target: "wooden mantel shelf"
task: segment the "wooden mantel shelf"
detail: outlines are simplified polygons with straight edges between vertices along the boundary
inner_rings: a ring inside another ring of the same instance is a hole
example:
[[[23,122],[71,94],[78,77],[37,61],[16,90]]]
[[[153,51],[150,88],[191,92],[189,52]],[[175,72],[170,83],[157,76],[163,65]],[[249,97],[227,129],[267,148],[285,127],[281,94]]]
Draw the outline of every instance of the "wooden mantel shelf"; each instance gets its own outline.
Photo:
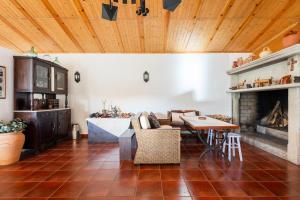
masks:
[[[292,46],[281,50],[264,57],[243,65],[241,66],[228,71],[227,72],[228,75],[231,75],[243,73],[248,71],[263,67],[268,65],[280,62],[289,58],[297,54],[300,54],[300,44],[297,44]]]
[[[228,93],[241,93],[252,92],[265,91],[278,90],[292,88],[296,87],[300,87],[300,83],[293,83],[291,84],[277,85],[261,87],[253,88],[243,89],[231,90],[227,90]]]

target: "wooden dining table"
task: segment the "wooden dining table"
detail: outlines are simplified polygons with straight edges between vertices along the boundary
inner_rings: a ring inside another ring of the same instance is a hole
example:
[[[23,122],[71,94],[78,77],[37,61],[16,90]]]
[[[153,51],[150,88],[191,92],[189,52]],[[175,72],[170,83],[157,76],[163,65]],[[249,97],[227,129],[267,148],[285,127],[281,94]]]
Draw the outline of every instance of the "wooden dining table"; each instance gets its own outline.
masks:
[[[205,116],[180,116],[180,117],[189,128],[192,132],[196,132],[198,136],[202,143],[206,146],[205,150],[201,153],[200,158],[201,159],[202,159],[204,155],[212,151],[217,151],[221,154],[224,155],[224,154],[221,147],[222,147],[228,136],[228,133],[233,130],[235,130],[241,128],[237,125],[229,123],[209,117]],[[213,131],[215,132],[222,131],[222,138],[217,138],[218,142],[210,144],[207,140],[205,140],[203,136],[205,132],[206,129],[208,132]]]

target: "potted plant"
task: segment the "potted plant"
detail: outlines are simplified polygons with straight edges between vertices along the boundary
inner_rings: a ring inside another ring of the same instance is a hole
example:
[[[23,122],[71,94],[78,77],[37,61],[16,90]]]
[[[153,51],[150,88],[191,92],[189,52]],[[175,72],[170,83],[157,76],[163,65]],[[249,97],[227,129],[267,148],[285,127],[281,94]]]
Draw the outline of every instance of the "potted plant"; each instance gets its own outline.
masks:
[[[23,133],[22,134],[23,130],[28,126],[20,119],[15,119],[11,121],[6,123],[7,122],[0,121],[0,165],[8,165],[13,163],[19,160],[22,149],[25,141],[25,137]]]

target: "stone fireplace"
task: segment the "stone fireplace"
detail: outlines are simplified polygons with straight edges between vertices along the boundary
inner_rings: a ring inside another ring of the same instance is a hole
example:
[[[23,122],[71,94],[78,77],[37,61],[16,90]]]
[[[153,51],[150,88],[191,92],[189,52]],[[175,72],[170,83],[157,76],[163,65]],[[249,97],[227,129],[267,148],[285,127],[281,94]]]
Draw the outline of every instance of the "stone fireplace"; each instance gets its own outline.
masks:
[[[278,126],[277,121],[272,119],[273,124],[263,124],[261,119],[265,119],[272,115],[274,110],[275,107],[283,114],[285,115],[287,120],[288,112],[288,90],[287,89],[283,90],[267,91],[244,93],[240,93],[239,106],[239,116],[240,130],[243,136],[243,140],[251,144],[256,146],[285,159],[287,158],[288,130],[288,126]],[[274,112],[277,116],[278,113]]]
[[[287,84],[278,84],[272,83],[268,85],[260,87],[245,87],[227,91],[232,94],[232,112],[233,122],[240,125],[240,132],[242,136],[242,140],[261,149],[294,163],[300,165],[300,83],[295,81],[294,77],[300,77],[300,45],[296,45],[259,59],[236,69],[233,69],[227,72],[231,77],[231,86],[235,86],[244,81],[246,85],[251,85],[258,79],[266,79],[270,78],[276,80],[280,80],[283,76],[291,75],[292,82]],[[280,114],[281,118],[272,118],[266,117],[275,110]],[[298,62],[292,64],[291,59]],[[271,125],[273,123],[276,125]]]

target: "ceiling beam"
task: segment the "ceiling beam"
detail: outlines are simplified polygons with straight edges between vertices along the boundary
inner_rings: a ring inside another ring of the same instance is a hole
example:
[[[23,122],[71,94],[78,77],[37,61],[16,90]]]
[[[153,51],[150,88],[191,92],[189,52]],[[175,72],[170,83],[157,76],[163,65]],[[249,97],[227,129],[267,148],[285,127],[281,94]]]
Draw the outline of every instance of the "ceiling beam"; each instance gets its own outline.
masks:
[[[73,35],[72,33],[63,21],[59,16],[58,14],[52,6],[48,0],[42,0],[42,2],[44,5],[48,10],[51,14],[52,16],[63,30],[66,34],[71,40],[74,44],[81,52],[85,52],[84,50],[76,39]]]
[[[254,43],[260,39],[276,22],[281,19],[281,18],[286,11],[293,6],[293,4],[297,1],[295,0],[289,0],[284,7],[284,8],[279,11],[271,20],[265,27],[262,31],[260,31],[258,35],[252,40],[249,42],[245,49],[250,50]]]
[[[56,47],[57,48],[61,51],[64,52],[64,51],[61,45],[60,45],[41,27],[43,26],[41,26],[35,21],[33,17],[30,16],[32,15],[29,15],[27,11],[23,8],[21,4],[18,4],[20,3],[16,1],[18,0],[11,0],[13,5],[30,21],[45,37],[50,39]]]
[[[8,39],[1,35],[0,36],[0,40],[4,41],[4,42],[9,44],[10,47],[8,48],[12,48],[11,47],[19,52],[23,52],[20,48]]]
[[[256,13],[261,5],[262,5],[263,0],[259,0],[261,1],[257,2],[255,6],[248,17],[245,20],[238,29],[233,35],[225,46],[224,45],[223,51],[226,51],[231,44],[235,41],[244,30],[247,26],[254,18],[256,15]]]
[[[196,8],[195,12],[193,16],[193,19],[192,30],[191,30],[189,35],[188,38],[185,49],[187,49],[190,42],[190,40],[195,30],[197,21],[198,14],[199,14],[201,9],[202,9],[203,4],[203,0],[199,0],[196,6]]]
[[[168,35],[169,31],[170,17],[170,11],[164,11],[163,18],[164,16],[164,31],[163,35],[164,33],[163,38],[164,38],[163,41],[163,51],[166,52],[167,52]]]
[[[80,0],[73,0],[74,3],[77,9],[81,16],[81,17],[89,31],[93,39],[95,40],[98,47],[100,51],[101,52],[105,52],[104,49],[104,48],[96,33],[96,32],[93,27],[86,13],[85,12],[85,11],[80,2]]]
[[[213,41],[214,38],[223,22],[225,18],[229,12],[233,5],[235,1],[236,0],[227,0],[226,4],[218,18],[217,23],[214,29],[213,33],[209,38],[204,47],[206,47],[203,49],[207,49],[211,41]]]
[[[23,33],[17,28],[13,25],[4,17],[0,14],[0,20],[5,24],[11,29],[15,32],[25,40],[31,44],[31,46],[33,46],[37,47],[37,49],[42,51],[43,49],[39,46],[40,45],[36,43],[32,40],[26,35]]]

